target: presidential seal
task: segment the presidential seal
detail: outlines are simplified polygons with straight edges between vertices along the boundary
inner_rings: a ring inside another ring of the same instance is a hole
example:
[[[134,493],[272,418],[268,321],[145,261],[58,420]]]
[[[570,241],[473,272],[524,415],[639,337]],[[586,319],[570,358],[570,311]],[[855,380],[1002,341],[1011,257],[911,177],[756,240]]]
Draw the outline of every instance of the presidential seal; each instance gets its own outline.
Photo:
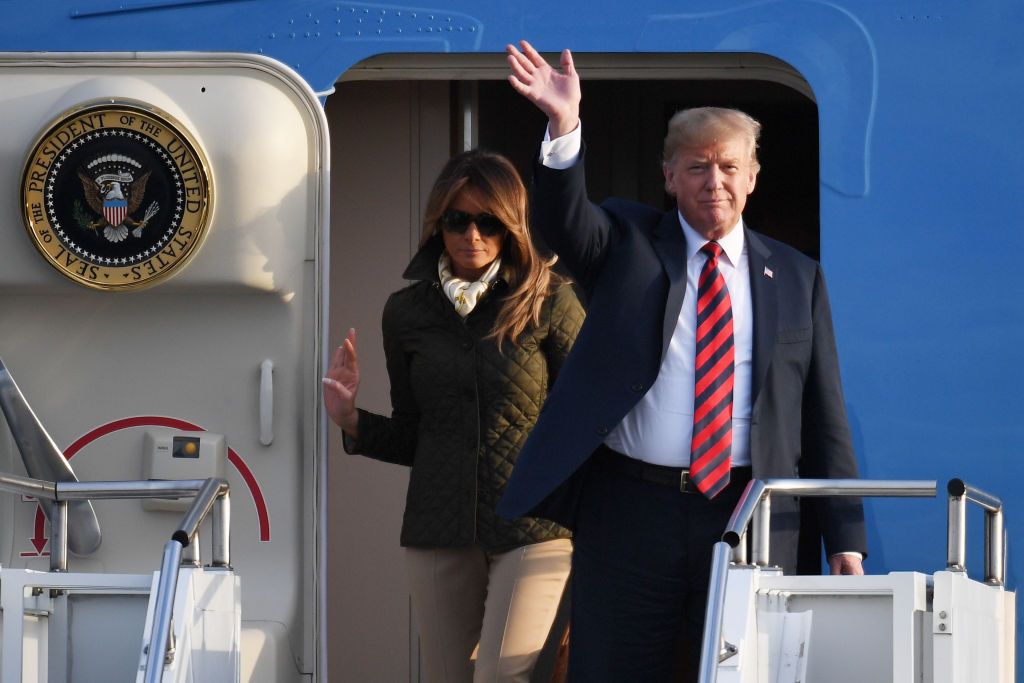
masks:
[[[103,290],[130,290],[152,285],[180,270],[198,250],[206,234],[212,201],[212,186],[204,154],[186,130],[169,115],[137,102],[110,100],[77,108],[62,115],[48,127],[30,153],[21,182],[25,222],[32,241],[49,263],[65,276],[82,285]]]

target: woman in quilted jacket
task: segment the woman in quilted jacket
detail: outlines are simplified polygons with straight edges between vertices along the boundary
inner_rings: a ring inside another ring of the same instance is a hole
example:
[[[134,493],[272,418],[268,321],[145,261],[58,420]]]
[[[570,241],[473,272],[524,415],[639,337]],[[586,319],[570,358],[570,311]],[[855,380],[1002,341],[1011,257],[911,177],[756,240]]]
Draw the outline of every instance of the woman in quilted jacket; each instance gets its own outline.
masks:
[[[335,352],[323,384],[326,412],[343,429],[345,451],[412,467],[400,542],[406,549],[410,591],[418,619],[424,668],[428,682],[528,681],[555,615],[570,567],[571,547],[567,531],[547,521],[528,518],[506,520],[494,512],[517,457],[582,323],[583,311],[570,286],[557,276],[533,246],[528,228],[526,191],[513,165],[501,155],[473,150],[453,157],[441,172],[428,198],[419,250],[402,276],[415,282],[391,295],[383,311],[383,340],[391,388],[392,416],[377,415],[355,407],[359,380],[354,329]]]

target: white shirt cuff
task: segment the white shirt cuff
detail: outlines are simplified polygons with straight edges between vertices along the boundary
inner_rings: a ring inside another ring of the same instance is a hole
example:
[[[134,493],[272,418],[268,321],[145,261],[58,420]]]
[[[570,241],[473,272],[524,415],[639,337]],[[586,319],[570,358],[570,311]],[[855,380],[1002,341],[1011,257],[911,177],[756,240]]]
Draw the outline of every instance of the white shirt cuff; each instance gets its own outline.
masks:
[[[581,123],[579,123],[573,131],[551,141],[550,132],[546,127],[544,138],[541,144],[540,161],[546,167],[558,170],[563,170],[574,165],[579,158],[582,142]]]
[[[855,551],[848,551],[844,552],[840,552],[836,553],[829,557],[834,557],[840,555],[844,555],[851,556],[855,557],[860,560],[863,560],[863,554],[859,552]]]

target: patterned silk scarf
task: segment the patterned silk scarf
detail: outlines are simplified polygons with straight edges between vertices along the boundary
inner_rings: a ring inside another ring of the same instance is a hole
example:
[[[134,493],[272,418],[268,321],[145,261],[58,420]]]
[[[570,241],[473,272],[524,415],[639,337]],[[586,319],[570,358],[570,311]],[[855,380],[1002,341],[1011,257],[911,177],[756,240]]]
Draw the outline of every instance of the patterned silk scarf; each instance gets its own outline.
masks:
[[[498,273],[500,266],[500,257],[494,260],[479,280],[470,282],[457,277],[451,272],[450,258],[447,252],[442,252],[438,265],[438,270],[441,286],[446,295],[453,304],[457,313],[463,317],[467,316],[474,308],[479,300],[490,288]]]

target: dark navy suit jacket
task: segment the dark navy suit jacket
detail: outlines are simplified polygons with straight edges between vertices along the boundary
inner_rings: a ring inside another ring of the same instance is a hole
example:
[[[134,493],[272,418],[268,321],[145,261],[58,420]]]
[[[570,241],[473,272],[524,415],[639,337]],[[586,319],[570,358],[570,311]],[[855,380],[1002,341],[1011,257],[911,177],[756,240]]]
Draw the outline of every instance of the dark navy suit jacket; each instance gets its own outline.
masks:
[[[549,518],[571,529],[576,525],[576,499],[590,455],[653,384],[678,317],[686,287],[685,241],[676,210],[665,213],[631,202],[612,199],[597,207],[587,199],[582,156],[575,166],[561,171],[537,165],[532,198],[534,226],[585,290],[588,316],[532,433],[521,452],[498,511],[506,516],[531,515]],[[854,478],[858,475],[843,399],[831,314],[821,266],[793,248],[744,228],[749,260],[754,326],[752,378],[751,455],[754,477]],[[827,553],[867,550],[860,500],[816,501]],[[800,502],[789,496],[775,496],[772,505],[772,562],[790,571],[795,569]]]

